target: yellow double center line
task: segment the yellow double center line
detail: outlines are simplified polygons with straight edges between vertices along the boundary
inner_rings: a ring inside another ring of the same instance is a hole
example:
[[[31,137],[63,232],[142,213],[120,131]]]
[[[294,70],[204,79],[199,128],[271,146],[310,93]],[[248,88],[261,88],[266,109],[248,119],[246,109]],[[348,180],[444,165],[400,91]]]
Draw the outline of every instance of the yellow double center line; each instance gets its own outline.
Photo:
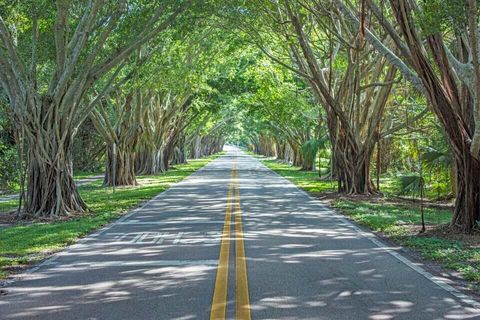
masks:
[[[212,320],[226,319],[227,298],[230,257],[230,253],[232,210],[234,215],[235,249],[235,294],[236,302],[235,315],[236,319],[247,320],[251,320],[250,311],[249,294],[244,242],[240,203],[240,196],[238,184],[238,176],[235,162],[231,173],[227,201],[227,206],[221,242],[219,260],[211,309],[210,318]]]

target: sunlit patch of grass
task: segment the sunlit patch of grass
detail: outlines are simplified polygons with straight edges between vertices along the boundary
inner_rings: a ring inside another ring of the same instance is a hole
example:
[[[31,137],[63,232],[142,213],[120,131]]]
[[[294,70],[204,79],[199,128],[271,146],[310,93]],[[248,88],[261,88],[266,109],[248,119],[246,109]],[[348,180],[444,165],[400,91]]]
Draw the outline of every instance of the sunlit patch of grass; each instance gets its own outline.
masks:
[[[1,213],[2,212],[8,212],[16,209],[18,205],[18,200],[8,200],[10,201],[6,201],[0,202],[0,215]]]
[[[138,176],[139,185],[131,187],[117,187],[114,193],[112,188],[103,188],[101,180],[78,188],[83,198],[88,205],[91,212],[71,220],[60,222],[36,223],[24,225],[18,225],[1,229],[0,234],[0,278],[7,275],[11,267],[27,264],[40,259],[49,253],[57,251],[74,242],[79,238],[109,223],[132,208],[166,190],[171,185],[185,178],[220,155],[215,155],[210,157],[196,160],[189,160],[189,164],[177,165],[170,171],[154,176]]]
[[[81,171],[79,172],[74,172],[74,179],[78,180],[81,179],[91,178],[95,176],[101,175],[104,173],[102,172],[85,172]]]
[[[401,196],[407,198],[419,198],[419,194],[403,193],[402,190],[401,183],[399,178],[403,175],[410,175],[412,174],[407,172],[405,173],[399,173],[393,176],[391,175],[382,175],[380,179],[380,191],[387,196]],[[445,199],[450,191],[449,187],[446,183],[438,182],[431,180],[426,176],[427,183],[425,187],[424,194],[425,199],[432,200]]]
[[[351,217],[354,220],[366,225],[376,231],[384,232],[389,235],[397,235],[400,229],[394,227],[417,225],[421,225],[421,213],[420,208],[408,206],[402,206],[397,204],[379,203],[373,203],[361,201],[338,200],[334,202],[334,206]],[[448,223],[452,216],[450,210],[442,210],[426,208],[424,210],[425,223],[430,225],[435,224],[441,224]],[[389,234],[389,229],[394,230],[394,234]]]
[[[385,194],[390,195],[397,195],[399,194],[401,189],[399,181],[396,177],[389,177],[391,176],[385,177],[381,176],[380,181],[380,191]]]
[[[415,237],[411,236],[403,240],[403,245],[414,248],[420,251],[425,258],[442,263],[448,268],[455,270],[461,273],[465,279],[479,283],[480,283],[480,248],[472,248],[459,241],[455,241],[437,238],[438,237]]]
[[[320,179],[318,172],[308,171],[302,171],[298,168],[286,163],[280,162],[276,160],[262,159],[262,163],[274,171],[292,182],[301,188],[309,192],[314,192],[316,193],[328,191],[332,191],[336,190],[336,182],[332,181],[328,181]]]

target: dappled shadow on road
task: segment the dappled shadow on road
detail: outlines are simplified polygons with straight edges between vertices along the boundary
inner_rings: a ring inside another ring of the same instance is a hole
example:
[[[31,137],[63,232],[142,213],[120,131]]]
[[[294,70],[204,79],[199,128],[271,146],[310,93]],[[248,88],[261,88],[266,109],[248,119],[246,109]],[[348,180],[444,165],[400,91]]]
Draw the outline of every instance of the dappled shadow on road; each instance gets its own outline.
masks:
[[[253,172],[247,169],[240,173],[241,194],[248,261],[251,290],[252,317],[257,319],[460,319],[480,317],[474,310],[460,305],[452,295],[389,254],[388,249],[378,247],[348,222],[332,213],[330,209],[319,204],[272,172],[262,167],[257,167]]]
[[[48,260],[35,272],[25,275],[23,279],[6,288],[7,295],[0,298],[1,319],[20,319],[37,317],[43,319],[181,319],[206,318],[209,313],[218,258],[218,246],[223,225],[231,163],[222,161],[220,166],[212,171],[201,171],[162,194],[132,215],[72,246],[52,260]]]
[[[347,222],[334,216],[329,209],[318,204],[251,158],[232,152],[212,163],[205,169],[170,189],[131,216],[73,246],[29,275],[7,288],[8,295],[0,298],[1,319],[39,318],[48,319],[208,319],[212,297],[219,251],[219,243],[223,227],[232,161],[237,162],[252,313],[252,319],[463,319],[475,317],[468,308],[460,306],[453,296],[390,255],[385,248],[378,247]],[[228,294],[229,306],[234,306],[234,287],[232,283]]]

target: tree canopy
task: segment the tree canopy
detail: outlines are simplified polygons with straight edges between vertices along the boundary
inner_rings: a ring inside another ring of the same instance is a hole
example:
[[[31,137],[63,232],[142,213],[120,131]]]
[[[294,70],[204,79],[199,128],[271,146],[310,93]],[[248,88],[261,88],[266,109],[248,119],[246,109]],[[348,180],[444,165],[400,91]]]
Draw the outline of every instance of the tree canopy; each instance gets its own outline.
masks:
[[[295,0],[219,1],[164,0],[160,1],[62,0],[50,1],[0,1],[0,156],[0,186],[5,189],[21,186],[20,215],[40,217],[67,215],[88,210],[75,185],[72,172],[105,164],[104,186],[135,185],[137,175],[164,173],[172,165],[220,151],[226,142],[240,145],[254,152],[277,158],[309,171],[318,170],[319,178],[336,181],[338,193],[376,195],[382,192],[381,178],[398,176],[403,189],[414,192],[412,177],[419,177],[440,198],[456,199],[451,225],[469,233],[480,221],[480,54],[477,1],[473,0],[422,1],[390,0]]]

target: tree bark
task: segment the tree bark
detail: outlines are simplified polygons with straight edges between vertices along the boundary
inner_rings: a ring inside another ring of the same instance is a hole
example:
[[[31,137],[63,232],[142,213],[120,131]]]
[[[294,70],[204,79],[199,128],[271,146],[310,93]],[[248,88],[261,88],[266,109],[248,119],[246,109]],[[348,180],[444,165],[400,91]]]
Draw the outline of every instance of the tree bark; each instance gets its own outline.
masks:
[[[134,162],[135,162],[135,153],[131,151],[121,147],[122,146],[117,147],[116,154],[114,154],[112,145],[107,150],[107,160],[105,172],[104,183],[105,186],[120,186],[137,185]]]
[[[368,150],[359,152],[349,148],[344,149],[337,149],[337,153],[335,154],[335,158],[337,178],[339,182],[339,192],[350,194],[375,194],[377,191],[372,182],[370,174],[370,167],[373,148],[368,148]]]
[[[164,165],[163,156],[163,149],[153,150],[144,150],[138,154],[135,159],[135,168],[137,174],[146,175],[153,175],[167,171]]]
[[[480,184],[478,180],[480,176],[480,161],[474,157],[467,154],[460,157],[457,156],[455,160],[456,162],[457,175],[456,182],[457,198],[456,198],[454,214],[451,223],[455,226],[460,227],[463,231],[470,232],[471,230],[480,219]]]
[[[185,154],[184,149],[178,146],[177,145],[174,149],[174,153],[173,157],[172,162],[173,165],[180,164],[186,164],[187,162],[187,160]]]
[[[71,157],[71,144],[69,140],[70,134],[63,142],[58,140],[56,136],[52,137],[50,141],[46,140],[41,132],[37,136],[30,140],[27,146],[29,156],[27,189],[25,207],[26,214],[38,217],[51,216],[63,216],[73,212],[84,212],[87,208],[78,191],[73,178],[72,162]],[[46,157],[48,153],[49,158],[47,160]],[[43,152],[47,150],[47,154]]]
[[[302,154],[301,149],[300,147],[295,145],[291,145],[293,153],[293,166],[302,167],[303,167],[303,158]]]
[[[281,142],[277,140],[276,143],[277,159],[283,160],[284,162],[286,155],[286,143],[282,142]]]
[[[453,159],[450,168],[450,178],[451,190],[453,197],[456,197],[458,192],[457,189],[457,179],[458,175],[457,172],[457,168],[456,159]]]
[[[202,140],[200,135],[197,135],[194,139],[192,143],[192,145],[190,155],[193,159],[196,159],[201,158],[202,154],[201,145],[201,140]]]

